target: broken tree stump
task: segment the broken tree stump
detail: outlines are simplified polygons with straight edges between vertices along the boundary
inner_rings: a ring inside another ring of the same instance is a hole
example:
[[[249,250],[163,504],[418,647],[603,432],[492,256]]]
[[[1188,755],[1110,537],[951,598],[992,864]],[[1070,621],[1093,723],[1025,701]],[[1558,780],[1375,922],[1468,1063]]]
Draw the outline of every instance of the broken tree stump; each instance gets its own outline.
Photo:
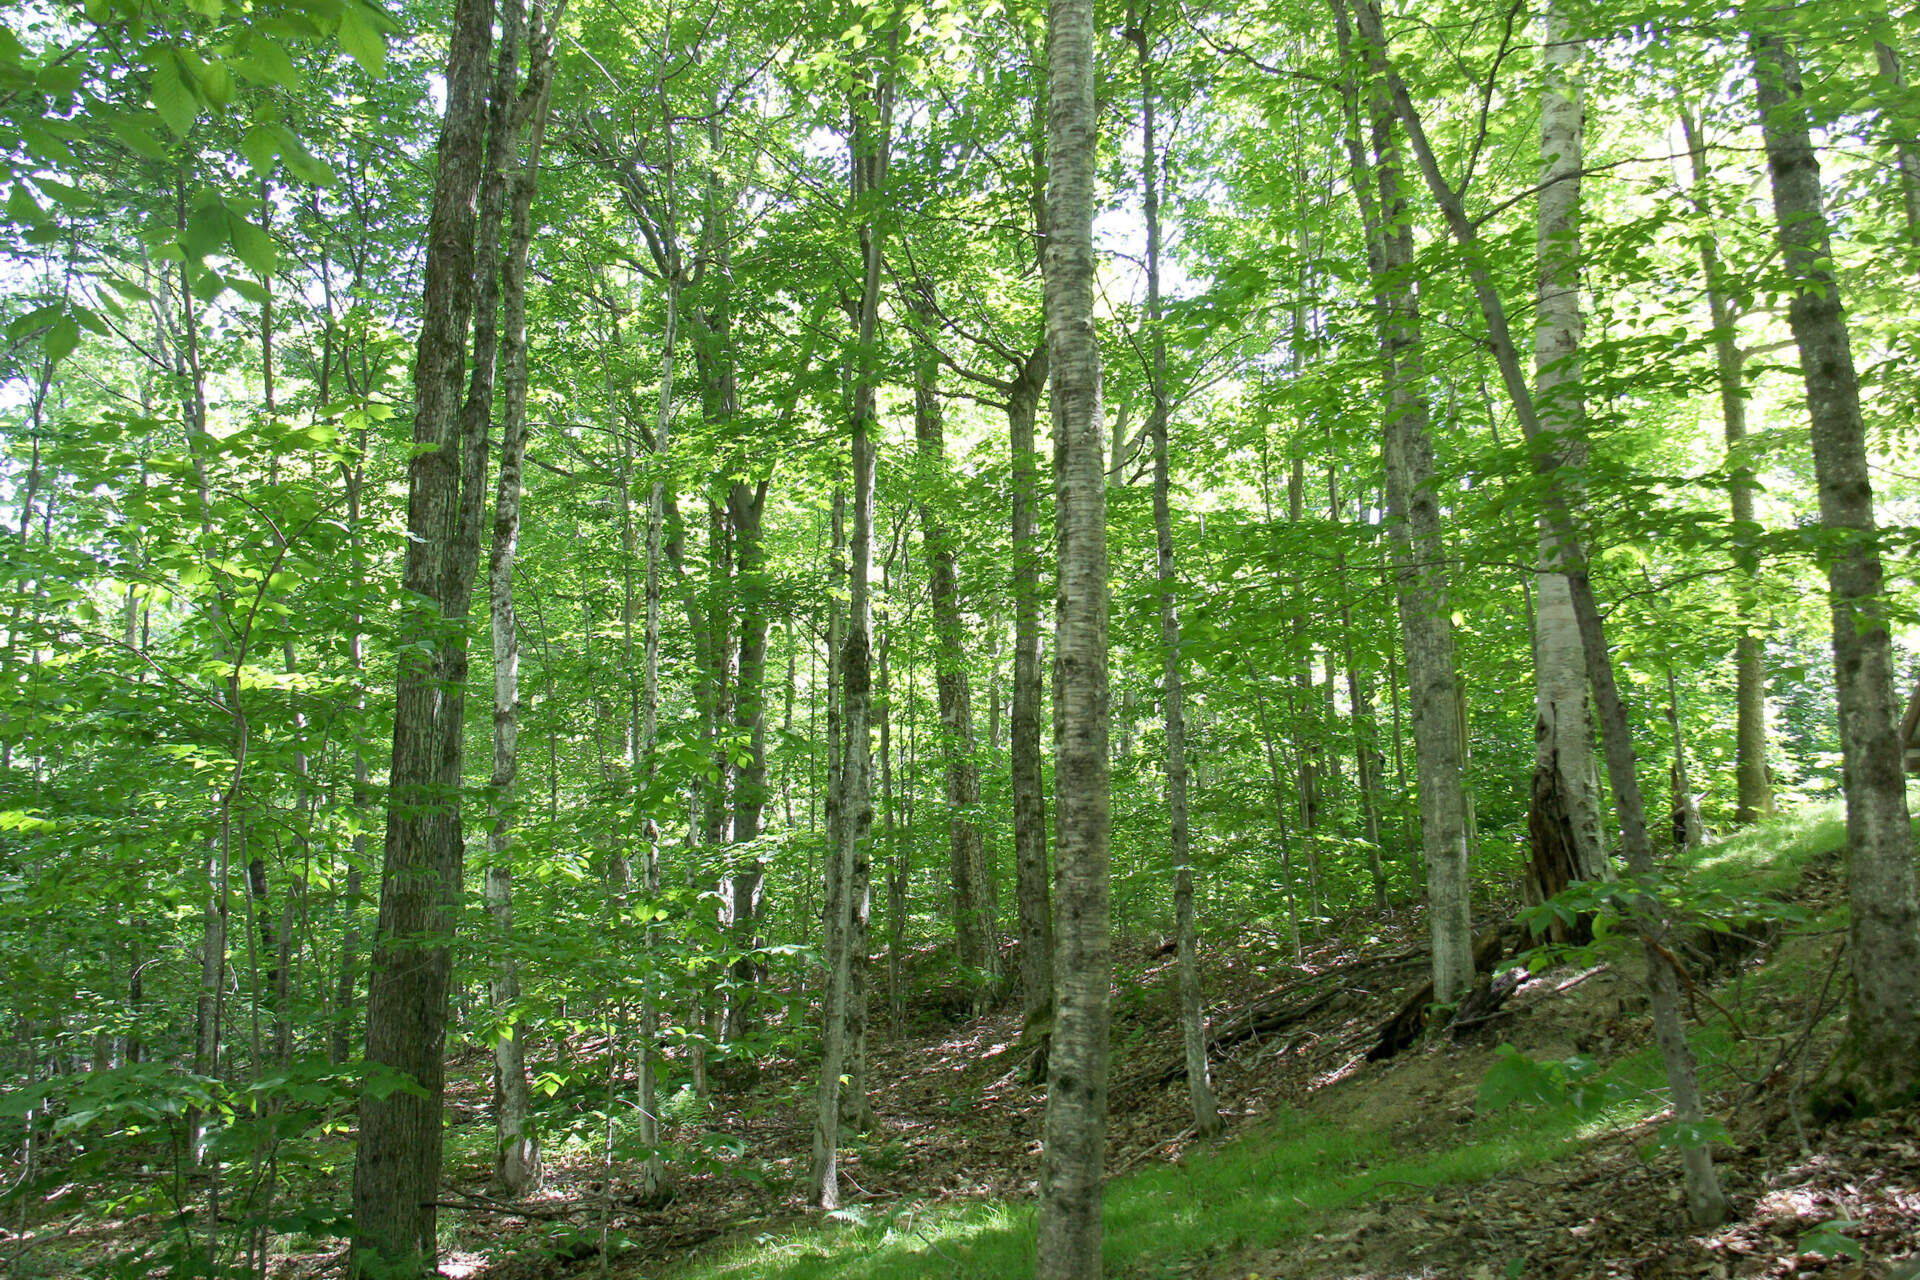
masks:
[[[1430,1018],[1429,1006],[1434,1003],[1434,985],[1429,979],[1406,1000],[1399,1010],[1383,1027],[1379,1039],[1367,1055],[1368,1061],[1383,1061],[1396,1055],[1415,1042],[1428,1026]],[[1476,938],[1473,950],[1475,974],[1489,974],[1502,955],[1502,945],[1499,930],[1495,927]]]

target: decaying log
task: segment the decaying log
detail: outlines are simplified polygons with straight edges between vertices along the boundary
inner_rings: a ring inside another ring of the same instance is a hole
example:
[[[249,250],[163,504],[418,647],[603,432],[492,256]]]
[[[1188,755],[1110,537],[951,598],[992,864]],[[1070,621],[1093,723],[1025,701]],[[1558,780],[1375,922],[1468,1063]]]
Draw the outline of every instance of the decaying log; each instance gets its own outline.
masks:
[[[1430,1017],[1429,1007],[1434,1001],[1434,984],[1429,980],[1413,993],[1394,1016],[1384,1025],[1379,1039],[1367,1055],[1368,1061],[1382,1061],[1394,1056],[1415,1042],[1427,1027]],[[1476,974],[1489,974],[1503,953],[1499,929],[1490,929],[1477,938],[1474,945],[1474,965]]]
[[[1368,972],[1424,962],[1428,954],[1423,950],[1413,950],[1382,956],[1371,957],[1330,968],[1279,989],[1245,1007],[1239,1013],[1215,1026],[1208,1035],[1207,1046],[1209,1057],[1246,1040],[1290,1027],[1316,1014],[1342,996],[1356,992],[1355,979]],[[1163,1070],[1115,1087],[1115,1091],[1138,1084],[1162,1085],[1186,1078],[1186,1066],[1183,1058],[1168,1065]]]

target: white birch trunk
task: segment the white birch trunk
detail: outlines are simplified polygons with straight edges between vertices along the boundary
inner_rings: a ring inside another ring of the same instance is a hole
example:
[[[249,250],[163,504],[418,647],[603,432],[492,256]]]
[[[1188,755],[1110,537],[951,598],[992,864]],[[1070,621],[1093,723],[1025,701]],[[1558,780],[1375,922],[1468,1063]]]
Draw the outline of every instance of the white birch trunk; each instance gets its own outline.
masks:
[[[1106,1129],[1111,963],[1109,875],[1108,570],[1100,354],[1094,319],[1094,170],[1098,128],[1094,83],[1094,12],[1091,0],[1051,0],[1048,10],[1048,154],[1050,158],[1044,262],[1055,446],[1058,564],[1056,616],[1055,799],[1056,873],[1055,1003],[1037,1229],[1038,1280],[1097,1280],[1102,1274],[1102,1207]]]
[[[1586,463],[1581,356],[1584,322],[1579,294],[1581,173],[1583,164],[1584,104],[1573,71],[1580,47],[1551,3],[1542,14],[1541,171],[1537,218],[1537,272],[1535,340],[1535,392],[1541,431],[1548,434],[1555,465],[1576,476]],[[1540,573],[1534,635],[1536,734],[1532,804],[1559,812],[1534,815],[1529,827],[1563,848],[1541,849],[1537,837],[1534,858],[1565,857],[1548,878],[1548,893],[1564,888],[1566,879],[1591,880],[1610,877],[1602,832],[1598,775],[1593,749],[1593,727],[1582,646],[1564,568],[1570,555],[1543,518],[1539,533]]]

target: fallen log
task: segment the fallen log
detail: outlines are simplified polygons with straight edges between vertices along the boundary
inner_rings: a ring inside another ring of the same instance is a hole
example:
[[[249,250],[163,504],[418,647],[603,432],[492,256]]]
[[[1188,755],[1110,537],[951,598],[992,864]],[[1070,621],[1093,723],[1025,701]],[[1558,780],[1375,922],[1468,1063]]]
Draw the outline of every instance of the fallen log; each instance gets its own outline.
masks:
[[[1433,982],[1428,980],[1410,996],[1385,1024],[1375,1045],[1366,1055],[1369,1061],[1383,1061],[1396,1055],[1415,1042],[1428,1026],[1435,991]],[[1503,954],[1499,929],[1490,929],[1475,940],[1473,951],[1475,973],[1489,973]]]
[[[1365,973],[1424,961],[1425,951],[1415,950],[1386,956],[1372,957],[1329,968],[1264,996],[1210,1032],[1206,1041],[1209,1058],[1244,1041],[1291,1027],[1318,1013],[1341,996],[1363,992],[1352,981]],[[1164,1085],[1185,1078],[1187,1069],[1183,1058],[1164,1067],[1158,1074],[1145,1073],[1115,1089],[1141,1084]],[[1325,988],[1305,998],[1297,998],[1300,992],[1317,987]]]

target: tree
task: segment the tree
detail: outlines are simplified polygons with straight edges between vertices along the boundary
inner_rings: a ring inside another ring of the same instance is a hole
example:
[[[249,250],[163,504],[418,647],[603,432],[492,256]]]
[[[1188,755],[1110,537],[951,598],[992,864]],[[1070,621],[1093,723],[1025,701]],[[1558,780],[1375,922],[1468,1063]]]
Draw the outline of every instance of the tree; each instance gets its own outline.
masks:
[[[1355,178],[1353,188],[1368,229],[1368,247],[1388,395],[1382,446],[1387,512],[1394,549],[1395,591],[1408,671],[1423,846],[1427,868],[1435,999],[1446,1004],[1458,999],[1473,983],[1471,920],[1467,889],[1467,827],[1463,793],[1461,703],[1455,668],[1447,570],[1435,481],[1418,295],[1415,286],[1413,229],[1402,186],[1402,163],[1386,78],[1385,52],[1362,0],[1360,33],[1364,39],[1373,155],[1367,156],[1360,138],[1357,106],[1349,112],[1347,145]],[[1344,0],[1335,0],[1336,21],[1344,44],[1351,44],[1351,23]]]
[[[1166,740],[1166,781],[1175,914],[1179,1005],[1189,1098],[1197,1133],[1213,1138],[1223,1129],[1209,1075],[1197,952],[1182,663],[1177,574],[1170,501],[1172,481],[1169,447],[1167,360],[1161,301],[1160,159],[1156,147],[1152,12],[1150,7],[1130,14],[1128,33],[1138,53],[1142,107],[1142,191],[1147,238],[1148,422],[1153,471],[1153,510],[1161,644],[1164,649],[1161,698]]]
[[[857,229],[863,269],[853,352],[850,449],[853,483],[847,625],[838,656],[843,742],[827,897],[828,974],[825,1037],[814,1122],[810,1200],[823,1210],[839,1208],[838,1135],[842,1117],[841,1076],[849,1048],[849,995],[855,963],[865,966],[866,883],[856,872],[872,822],[871,779],[871,577],[873,546],[877,336],[883,259],[882,223],[877,202],[886,192],[894,98],[893,58],[898,53],[898,25],[890,29],[880,65],[864,72],[861,89],[850,105],[849,151],[852,200],[867,213]]]
[[[974,993],[975,1009],[984,1012],[990,1002],[998,969],[998,944],[986,851],[976,815],[980,801],[980,780],[974,731],[971,686],[964,659],[957,551],[952,534],[929,502],[921,502],[921,521],[930,581],[929,590],[938,654],[937,669],[946,793],[950,827],[950,863],[954,929],[959,962]],[[923,342],[917,347],[914,389],[914,433],[925,483],[931,487],[947,468],[937,376],[937,354]],[[924,332],[934,310],[933,283],[925,279],[914,283],[908,309],[919,312]]]
[[[1825,548],[1848,826],[1849,953],[1854,979],[1845,1040],[1820,1085],[1819,1106],[1835,1110],[1873,1110],[1911,1098],[1920,1084],[1920,919],[1885,597],[1859,387],[1821,194],[1818,162],[1810,140],[1798,62],[1785,34],[1766,13],[1754,13],[1754,77],[1783,259],[1790,283],[1789,323],[1799,349],[1818,483],[1821,524],[1831,540]]]
[[[1091,0],[1048,0],[1048,191],[1044,264],[1055,456],[1057,579],[1055,639],[1055,987],[1039,1215],[1037,1275],[1043,1280],[1092,1280],[1101,1274],[1101,1211],[1106,1124],[1110,969],[1107,609],[1108,572],[1101,362],[1094,322],[1093,175],[1098,132],[1094,103],[1094,18]]]
[[[362,1274],[431,1271],[437,1254],[436,1216],[441,1160],[444,1045],[452,945],[464,858],[460,801],[467,657],[465,621],[478,560],[492,403],[504,165],[524,20],[518,0],[506,0],[494,76],[487,78],[494,12],[489,0],[461,0],[456,8],[446,70],[447,108],[439,140],[415,369],[414,457],[409,465],[408,542],[403,586],[416,603],[406,627],[398,678],[385,853],[367,1006],[367,1060],[403,1077],[404,1087],[370,1085],[362,1097],[354,1176],[354,1268]],[[471,333],[473,377],[463,403],[460,392]]]
[[[514,956],[511,836],[519,760],[519,625],[514,605],[513,576],[520,532],[522,488],[527,437],[528,356],[526,278],[533,201],[552,79],[551,22],[542,23],[536,13],[529,51],[528,102],[513,109],[527,112],[525,148],[507,171],[507,253],[502,267],[501,412],[500,455],[488,573],[493,669],[493,751],[485,895],[500,949],[491,991],[496,1007],[504,1010],[509,1023],[495,1041],[496,1180],[507,1195],[520,1198],[538,1187],[541,1175],[539,1141],[529,1125],[530,1090],[517,1002],[520,995],[518,964]]]
[[[1576,69],[1580,43],[1557,8],[1549,3],[1541,18],[1542,62],[1545,79],[1541,94],[1534,391],[1549,456],[1541,465],[1577,475],[1587,462],[1582,359],[1584,324],[1579,287],[1581,185],[1585,115]],[[1529,886],[1544,898],[1563,890],[1571,880],[1598,880],[1611,876],[1602,837],[1598,775],[1592,752],[1593,727],[1582,648],[1567,577],[1559,571],[1569,553],[1542,522],[1534,631],[1536,747],[1531,789]]]

